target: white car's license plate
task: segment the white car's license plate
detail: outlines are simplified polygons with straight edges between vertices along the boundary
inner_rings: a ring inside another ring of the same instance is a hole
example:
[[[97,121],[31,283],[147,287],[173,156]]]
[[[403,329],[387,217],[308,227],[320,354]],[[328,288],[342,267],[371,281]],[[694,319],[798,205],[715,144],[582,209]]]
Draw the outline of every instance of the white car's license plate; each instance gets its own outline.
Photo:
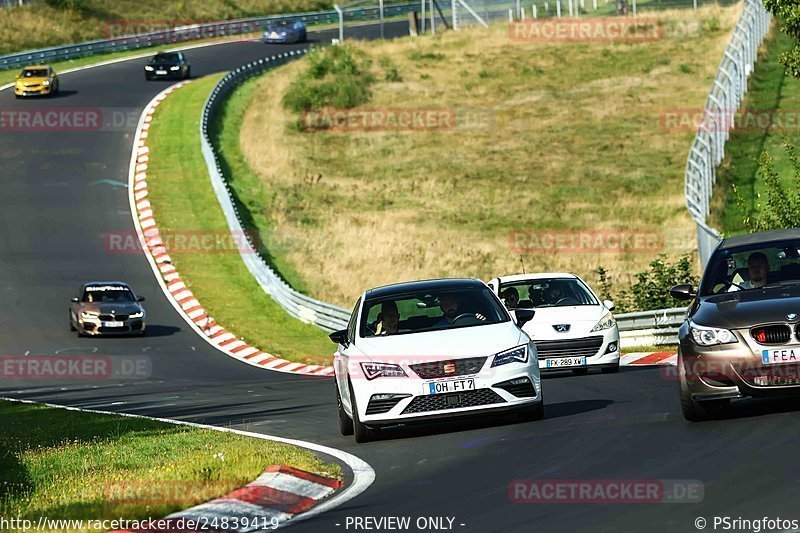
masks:
[[[122,327],[124,326],[124,322],[120,321],[109,321],[107,322],[103,322],[103,327]]]
[[[470,379],[453,380],[429,382],[425,384],[424,394],[428,395],[435,394],[441,394],[474,390],[476,387],[474,378],[468,378]]]
[[[156,70],[156,74],[159,75],[166,75],[167,73],[167,71],[165,70]]]
[[[773,349],[771,350],[762,350],[762,360],[763,364],[800,363],[800,354],[793,349]]]
[[[563,357],[565,358],[550,359],[546,359],[546,368],[566,367],[585,366],[586,364],[586,357]]]

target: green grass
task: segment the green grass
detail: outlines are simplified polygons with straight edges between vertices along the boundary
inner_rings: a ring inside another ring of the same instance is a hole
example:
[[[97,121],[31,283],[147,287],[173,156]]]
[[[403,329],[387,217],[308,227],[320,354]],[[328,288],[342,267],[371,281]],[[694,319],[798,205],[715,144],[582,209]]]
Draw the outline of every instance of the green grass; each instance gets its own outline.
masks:
[[[756,174],[757,170],[756,159],[763,150],[773,157],[778,174],[787,184],[793,180],[793,169],[785,151],[781,146],[784,133],[796,147],[800,141],[800,123],[797,119],[800,111],[800,82],[787,75],[779,60],[780,53],[790,49],[794,42],[776,27],[772,31],[761,51],[759,59],[749,80],[749,90],[741,107],[762,114],[774,112],[781,116],[794,117],[794,127],[765,129],[757,131],[747,130],[734,130],[726,146],[726,157],[717,172],[718,180],[714,190],[715,196],[712,207],[712,223],[725,233],[733,234],[746,232],[741,213],[732,190],[733,184],[738,188],[746,205],[751,208],[755,205],[758,193],[765,193],[764,182],[758,180]]]
[[[290,445],[232,434],[119,416],[90,414],[0,400],[0,509],[0,517],[37,520],[42,516],[54,519],[133,519],[156,518],[222,495],[255,479],[267,465],[285,464],[316,473],[340,476],[338,466],[324,464],[312,453]]]
[[[673,109],[702,108],[741,7],[734,7],[655,13],[669,27],[686,27],[687,32],[669,31],[656,42],[510,42],[507,25],[371,43],[356,43],[372,60],[372,99],[362,109],[432,108],[453,110],[458,118],[454,129],[399,131],[299,131],[297,115],[282,108],[282,97],[303,72],[304,64],[293,64],[265,75],[251,94],[238,142],[246,162],[260,180],[240,189],[237,173],[234,183],[242,203],[260,214],[252,218],[269,240],[274,262],[289,281],[297,278],[313,297],[350,307],[363,289],[404,280],[459,276],[485,279],[522,271],[572,271],[594,283],[598,265],[607,268],[616,288],[626,288],[660,251],[671,261],[695,249],[693,223],[685,208],[682,173],[693,133],[665,131],[661,114]],[[661,236],[662,248],[638,253],[517,253],[509,243],[514,231],[533,232],[539,236],[592,230],[613,231],[637,230]]]
[[[150,159],[148,173],[148,190],[157,223],[162,232],[227,232],[227,223],[212,189],[205,164],[200,151],[199,130],[200,111],[211,89],[221,76],[217,75],[198,80],[173,93],[159,107],[149,133]],[[292,318],[261,289],[237,253],[203,254],[174,253],[171,258],[189,288],[217,322],[260,349],[294,361],[315,364],[328,364],[334,347],[322,330]]]

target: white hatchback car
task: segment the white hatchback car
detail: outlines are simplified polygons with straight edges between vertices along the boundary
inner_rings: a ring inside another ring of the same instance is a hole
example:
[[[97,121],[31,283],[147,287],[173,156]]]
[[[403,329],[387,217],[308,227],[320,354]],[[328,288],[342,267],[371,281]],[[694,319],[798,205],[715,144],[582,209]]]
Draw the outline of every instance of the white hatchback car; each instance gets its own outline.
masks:
[[[369,441],[379,426],[395,425],[418,420],[507,410],[516,411],[524,421],[543,418],[544,408],[535,346],[520,326],[535,315],[532,309],[509,313],[497,296],[483,281],[471,279],[443,279],[396,284],[366,291],[355,306],[347,329],[331,333],[330,338],[338,344],[334,365],[340,430],[343,435],[355,434],[356,442]]]
[[[618,373],[620,357],[620,341],[618,327],[612,313],[615,304],[608,300],[602,302],[585,282],[575,274],[559,273],[543,273],[505,276],[491,280],[488,284],[503,301],[509,310],[535,309],[535,316],[522,327],[536,343],[540,370],[571,370],[576,374],[586,374],[591,367],[601,368],[604,373]]]

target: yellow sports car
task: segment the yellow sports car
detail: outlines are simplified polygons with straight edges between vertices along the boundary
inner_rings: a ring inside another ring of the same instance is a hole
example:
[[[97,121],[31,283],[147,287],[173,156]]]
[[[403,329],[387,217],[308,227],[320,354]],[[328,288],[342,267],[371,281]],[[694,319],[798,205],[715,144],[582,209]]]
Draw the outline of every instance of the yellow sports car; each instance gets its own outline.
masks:
[[[51,67],[46,65],[27,66],[17,75],[14,89],[15,97],[20,98],[25,96],[40,95],[54,95],[58,93],[59,89],[59,80],[57,75]]]

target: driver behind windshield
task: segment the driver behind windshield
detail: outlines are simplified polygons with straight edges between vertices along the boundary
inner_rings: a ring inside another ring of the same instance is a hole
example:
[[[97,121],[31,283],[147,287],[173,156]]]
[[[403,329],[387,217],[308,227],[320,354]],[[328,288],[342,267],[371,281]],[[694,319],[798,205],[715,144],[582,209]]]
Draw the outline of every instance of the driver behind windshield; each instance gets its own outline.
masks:
[[[558,281],[552,281],[549,286],[546,295],[549,304],[556,304],[562,299],[566,297],[562,283]]]
[[[470,316],[476,318],[481,321],[486,321],[486,317],[480,313],[462,312],[459,307],[460,307],[459,299],[454,294],[444,294],[439,298],[440,302],[440,307],[444,314],[442,318],[438,322],[433,325],[437,327],[451,325],[454,323],[459,316],[464,315]]]
[[[749,277],[750,279],[731,286],[729,292],[745,289],[752,289],[761,288],[766,285],[767,277],[770,270],[768,259],[764,253],[760,252],[754,252],[748,256],[747,264]]]
[[[376,335],[388,335],[397,334],[399,330],[399,314],[396,302],[392,301],[386,301],[381,306],[380,320],[376,328]]]

